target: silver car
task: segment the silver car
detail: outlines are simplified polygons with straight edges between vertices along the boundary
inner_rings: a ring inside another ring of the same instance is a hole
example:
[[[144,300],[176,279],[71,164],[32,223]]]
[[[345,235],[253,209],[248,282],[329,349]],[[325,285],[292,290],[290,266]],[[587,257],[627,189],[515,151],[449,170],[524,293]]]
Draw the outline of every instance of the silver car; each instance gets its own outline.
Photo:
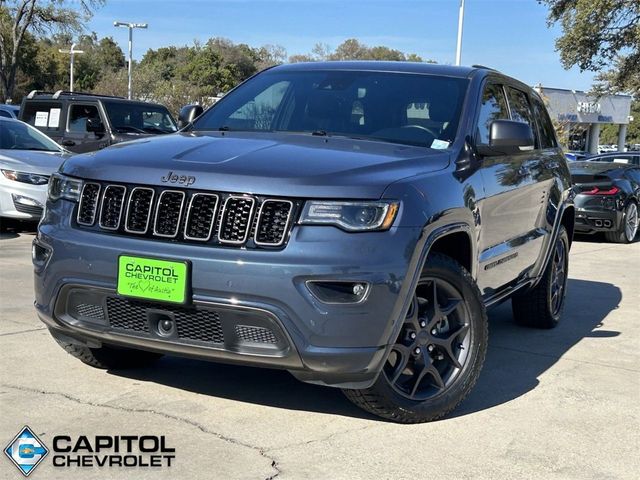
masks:
[[[47,186],[50,174],[57,171],[63,161],[71,154],[36,129],[20,121],[6,118],[0,118],[0,228],[5,228],[11,219],[26,220],[39,220],[42,215],[47,193]]]

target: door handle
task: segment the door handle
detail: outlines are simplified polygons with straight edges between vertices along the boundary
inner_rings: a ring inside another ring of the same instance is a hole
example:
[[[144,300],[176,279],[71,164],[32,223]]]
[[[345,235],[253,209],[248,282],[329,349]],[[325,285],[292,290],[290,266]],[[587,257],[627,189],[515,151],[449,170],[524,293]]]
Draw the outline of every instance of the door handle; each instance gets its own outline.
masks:
[[[60,143],[64,146],[74,146],[77,144],[72,140],[64,140]]]

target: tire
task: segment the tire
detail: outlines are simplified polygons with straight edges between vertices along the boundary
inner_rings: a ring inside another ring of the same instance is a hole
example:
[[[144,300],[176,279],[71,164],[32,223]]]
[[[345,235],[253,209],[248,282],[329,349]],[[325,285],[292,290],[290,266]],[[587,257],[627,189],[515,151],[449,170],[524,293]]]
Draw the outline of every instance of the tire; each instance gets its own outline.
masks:
[[[110,370],[136,368],[147,366],[153,363],[162,357],[162,354],[152,352],[122,348],[113,347],[104,345],[100,348],[92,348],[68,342],[53,335],[57,343],[68,353],[86,364],[96,368]]]
[[[625,208],[620,228],[616,231],[609,232],[605,232],[605,237],[607,241],[614,243],[632,243],[637,234],[639,218],[638,206],[632,199]]]
[[[428,258],[413,296],[413,301],[396,342],[391,348],[382,370],[373,386],[362,390],[344,389],[344,393],[349,400],[359,407],[377,416],[400,423],[419,423],[437,420],[456,408],[476,383],[485,358],[488,340],[488,325],[486,311],[479,291],[470,274],[459,263],[444,255],[435,252]]]
[[[568,264],[569,244],[568,233],[564,226],[561,226],[548,263],[542,278],[534,288],[512,298],[512,310],[515,321],[522,326],[545,329],[550,329],[556,327],[561,317],[565,302],[566,290],[566,284],[568,276]]]

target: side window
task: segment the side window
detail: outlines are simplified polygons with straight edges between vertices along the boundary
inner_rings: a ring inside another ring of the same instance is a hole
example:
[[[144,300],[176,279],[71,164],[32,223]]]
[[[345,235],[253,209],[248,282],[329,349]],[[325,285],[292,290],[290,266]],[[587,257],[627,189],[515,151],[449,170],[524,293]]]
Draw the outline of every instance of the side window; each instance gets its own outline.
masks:
[[[289,81],[282,81],[272,85],[263,91],[250,101],[242,106],[228,117],[228,121],[230,129],[268,130],[272,129],[272,124],[276,113],[283,99],[289,85]]]
[[[490,125],[492,121],[499,119],[509,119],[508,111],[502,87],[495,84],[487,84],[483,95],[477,127],[477,143],[486,145],[489,143]]]
[[[540,136],[540,147],[544,149],[547,148],[555,148],[557,145],[554,128],[547,111],[541,100],[532,95],[531,98],[537,123]]]
[[[515,121],[529,124],[534,129],[536,128],[533,122],[533,118],[526,94],[525,93],[507,86],[507,94],[509,102],[511,117],[513,121]]]
[[[67,128],[69,132],[82,133],[87,133],[87,121],[90,119],[100,120],[100,116],[97,108],[95,105],[81,104],[72,104],[69,108],[68,124]]]
[[[3,110],[0,110],[0,117],[11,118],[12,118],[10,114],[7,112]]]

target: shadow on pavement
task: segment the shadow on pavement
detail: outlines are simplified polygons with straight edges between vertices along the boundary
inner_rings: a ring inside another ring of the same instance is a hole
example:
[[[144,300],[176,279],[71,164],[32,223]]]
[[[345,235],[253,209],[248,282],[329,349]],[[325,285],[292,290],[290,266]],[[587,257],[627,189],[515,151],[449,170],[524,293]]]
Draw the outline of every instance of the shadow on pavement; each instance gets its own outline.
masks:
[[[583,338],[588,337],[605,338],[619,335],[619,332],[606,330],[603,321],[609,312],[618,307],[622,297],[619,287],[606,283],[569,279],[566,307],[562,321],[556,329],[544,331],[520,327],[513,322],[509,302],[489,312],[490,323],[489,351],[480,379],[468,398],[449,417],[461,416],[502,404],[527,393],[538,385],[538,377],[555,364],[558,359]],[[186,359],[168,357],[149,368],[109,372],[116,375],[165,385],[201,394],[287,409],[311,411],[376,420],[381,420],[355,407],[336,389],[301,383],[284,371],[219,364]]]
[[[16,238],[18,237],[20,233],[29,234],[35,234],[37,231],[37,222],[27,221],[19,221],[2,219],[0,226],[0,240],[4,240]]]

